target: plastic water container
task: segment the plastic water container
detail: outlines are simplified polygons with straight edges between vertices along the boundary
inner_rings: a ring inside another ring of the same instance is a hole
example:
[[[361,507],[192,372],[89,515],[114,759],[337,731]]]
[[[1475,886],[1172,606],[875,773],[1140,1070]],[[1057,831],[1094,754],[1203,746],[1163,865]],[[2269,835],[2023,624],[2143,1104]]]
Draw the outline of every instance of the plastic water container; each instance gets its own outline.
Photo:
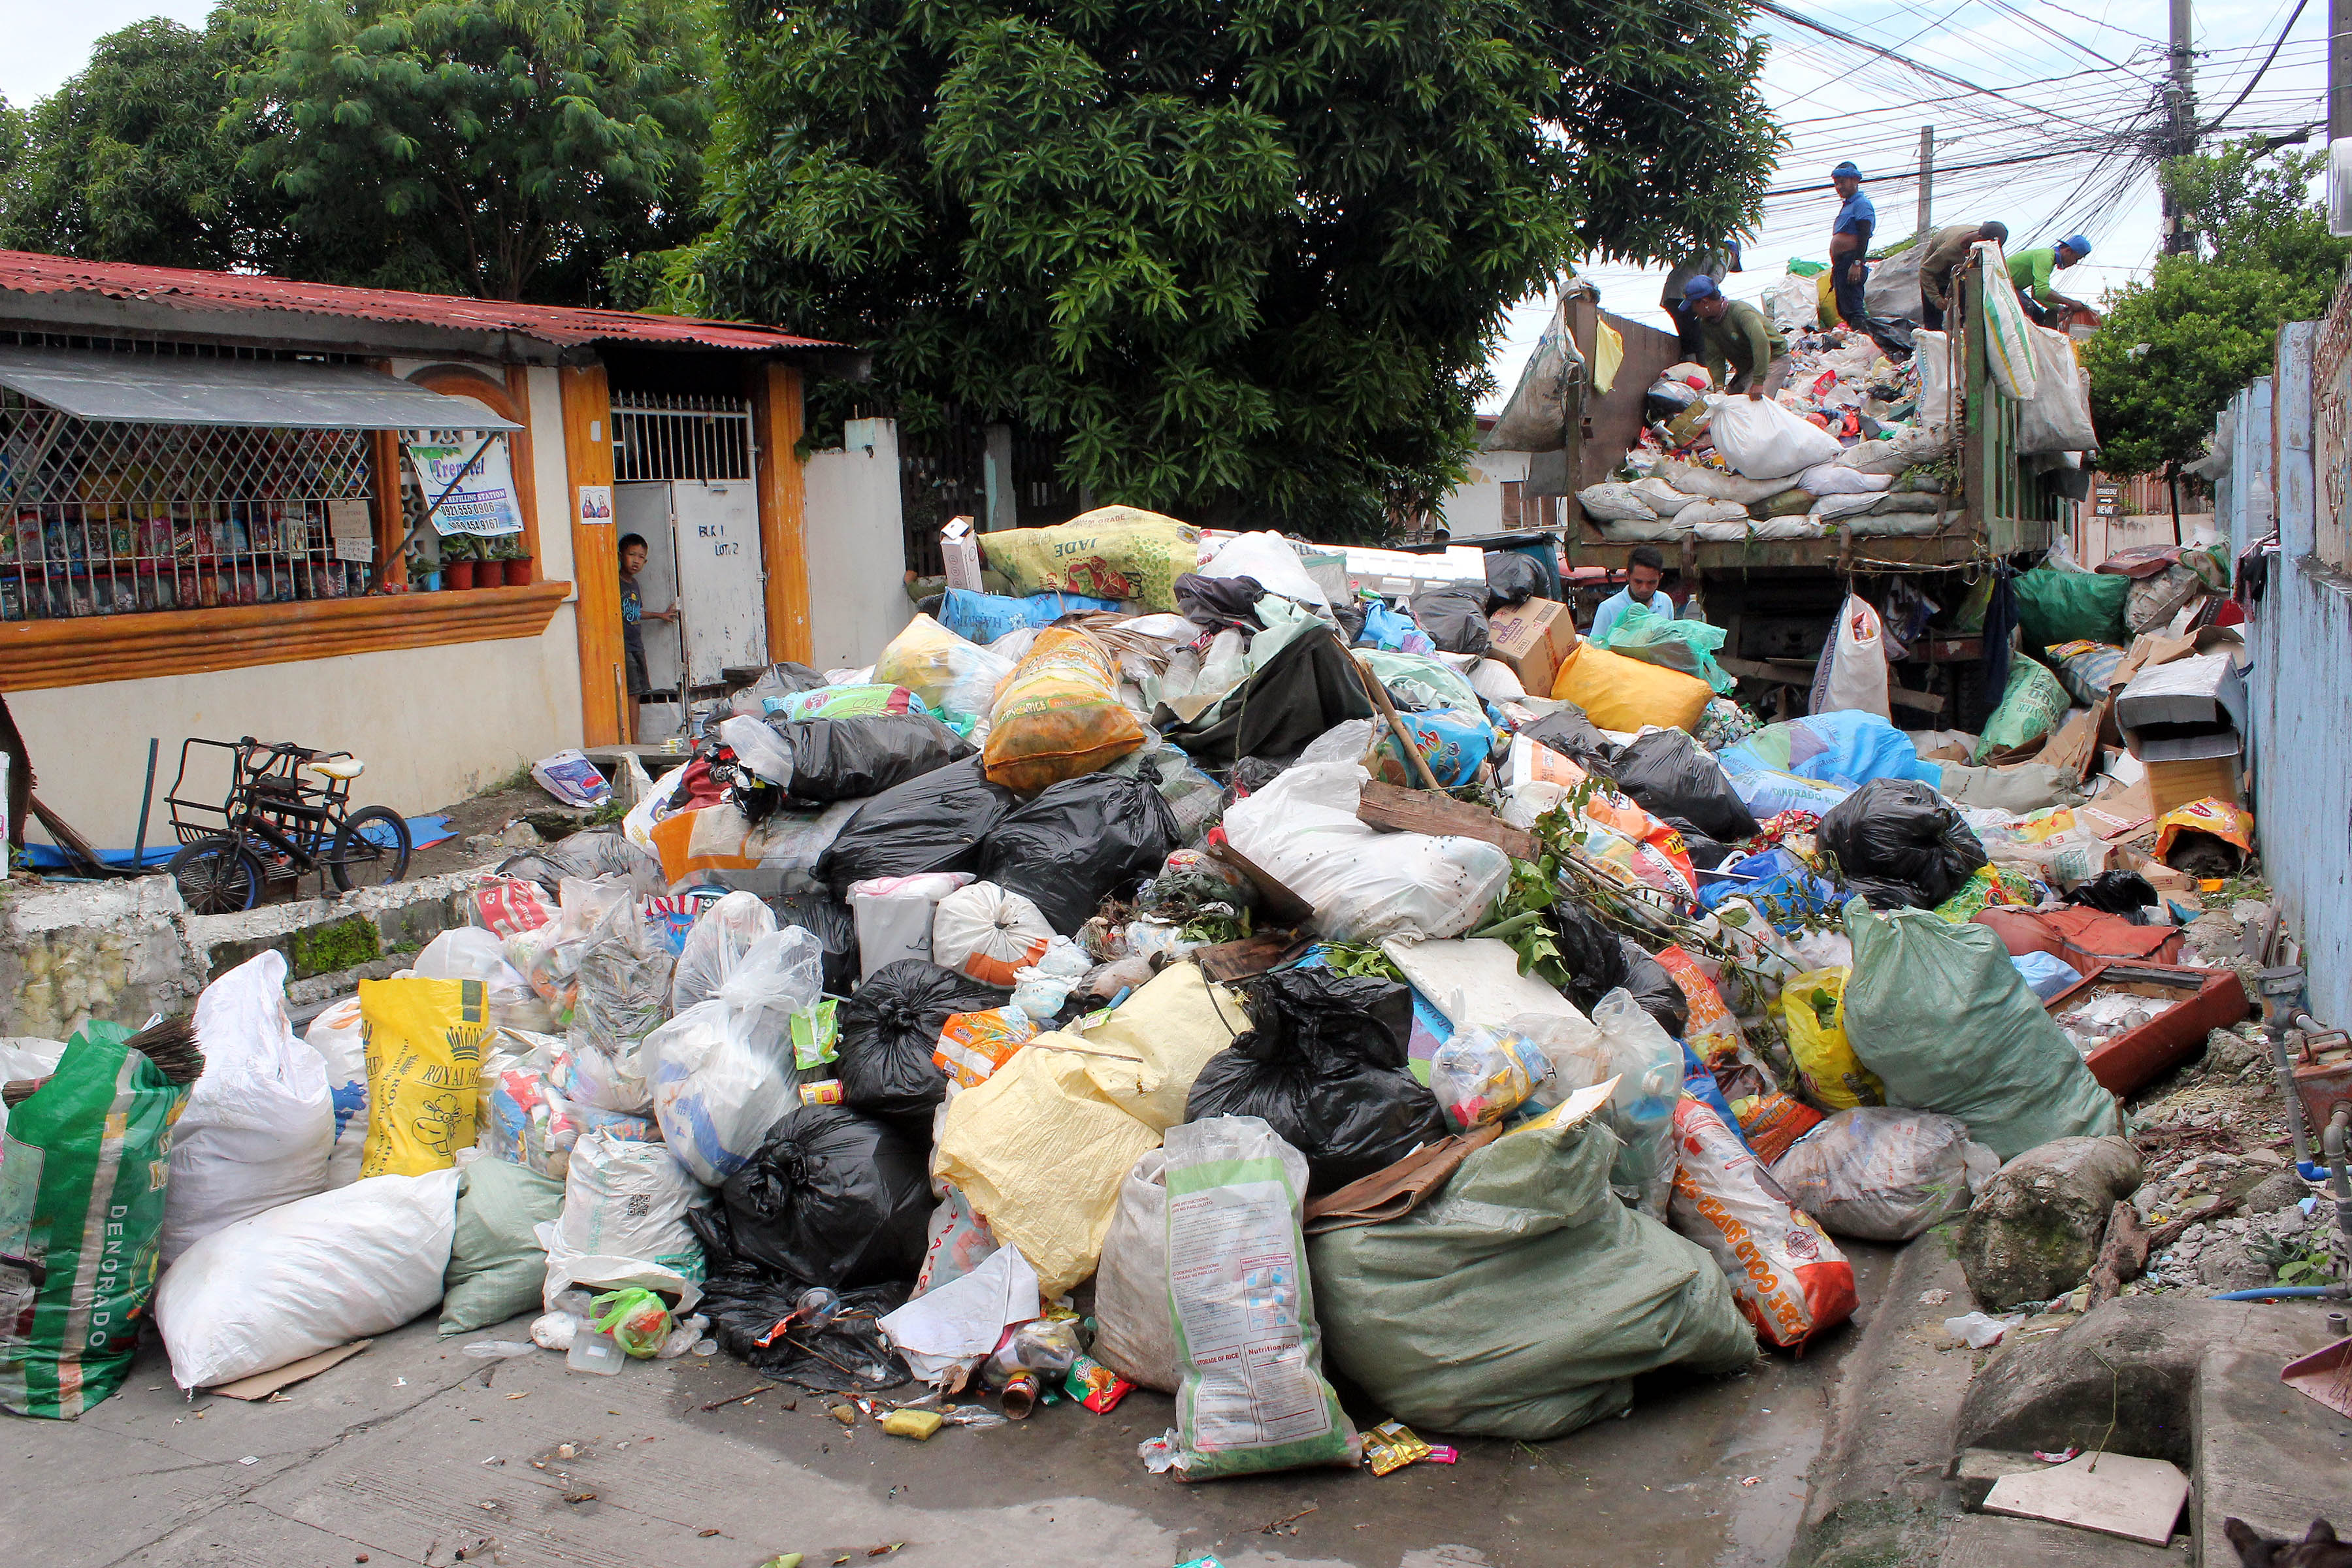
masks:
[[[584,1329],[575,1335],[566,1357],[567,1370],[609,1376],[618,1373],[628,1358],[610,1333]]]

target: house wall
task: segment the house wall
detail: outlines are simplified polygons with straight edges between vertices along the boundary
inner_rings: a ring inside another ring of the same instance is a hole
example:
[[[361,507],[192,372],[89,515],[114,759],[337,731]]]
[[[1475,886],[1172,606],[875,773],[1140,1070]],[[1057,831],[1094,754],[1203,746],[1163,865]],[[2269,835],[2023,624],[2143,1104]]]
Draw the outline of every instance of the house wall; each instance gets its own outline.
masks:
[[[1506,482],[1524,482],[1528,477],[1529,455],[1523,452],[1482,452],[1472,457],[1468,477],[1440,501],[1437,513],[1452,536],[1462,538],[1475,538],[1504,531],[1503,487]]]
[[[2239,396],[2231,468],[2221,486],[2218,506],[2235,555],[2242,556],[2277,530],[2277,552],[2267,560],[2263,597],[2250,611],[2248,681],[2254,730],[2254,808],[2262,863],[2292,931],[2304,943],[2309,1009],[2330,1026],[2352,1026],[2352,816],[2347,816],[2347,778],[2352,776],[2352,581],[2315,555],[2318,512],[2313,359],[2322,324],[2304,321],[2281,329],[2274,376],[2263,378]]]
[[[581,710],[574,607],[567,601],[537,637],[367,653],[197,674],[10,693],[7,705],[26,740],[43,801],[101,848],[130,848],[136,835],[148,737],[162,742],[148,844],[166,843],[171,832],[162,800],[171,786],[182,742],[190,737],[233,741],[246,735],[355,752],[370,765],[352,792],[354,804],[383,804],[411,816],[446,806],[513,773],[517,766],[580,742]],[[570,581],[573,567],[557,372],[535,366],[527,374],[541,581]],[[430,362],[408,361],[394,365],[403,376]]]
[[[845,422],[843,447],[811,453],[803,469],[806,489],[806,562],[812,639],[811,665],[819,669],[861,667],[872,663],[885,646],[910,620],[913,607],[904,590],[906,566],[899,480],[900,466],[895,420],[855,419]]]

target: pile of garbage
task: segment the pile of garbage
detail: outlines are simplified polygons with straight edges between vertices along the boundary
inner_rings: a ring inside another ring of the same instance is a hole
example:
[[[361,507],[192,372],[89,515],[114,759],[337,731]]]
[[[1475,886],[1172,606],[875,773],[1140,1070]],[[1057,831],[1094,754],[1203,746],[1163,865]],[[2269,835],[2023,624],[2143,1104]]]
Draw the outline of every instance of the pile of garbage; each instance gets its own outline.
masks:
[[[44,1059],[11,1058],[0,1232],[24,1311],[0,1336],[0,1404],[68,1417],[111,1393],[150,1315],[185,1388],[262,1374],[434,1310],[451,1336],[530,1316],[530,1341],[588,1375],[697,1351],[879,1407],[909,1437],[1066,1401],[1105,1412],[1138,1384],[1176,1394],[1176,1426],[1140,1457],[1192,1480],[1306,1464],[1434,1460],[1412,1429],[1543,1439],[1629,1408],[1639,1374],[1669,1365],[1716,1374],[1807,1345],[1854,1311],[1854,1277],[1836,1238],[1901,1241],[1961,1214],[1997,1165],[2051,1142],[2118,1131],[2116,1099],[2042,1004],[2054,954],[2075,963],[2108,932],[2059,920],[2074,877],[2037,822],[1956,805],[1989,770],[1930,761],[1881,714],[1844,710],[1763,726],[1697,675],[1707,649],[1669,637],[1619,650],[1582,644],[1526,557],[1372,557],[1118,510],[982,542],[1009,594],[951,586],[862,670],[777,666],[697,716],[698,745],[616,825],[508,859],[467,895],[471,920],[294,1033],[274,952],[218,977],[178,1033],[91,1025]],[[1394,1421],[1360,1434],[1323,1374],[1326,1355]],[[109,1263],[74,1263],[104,1205]]]

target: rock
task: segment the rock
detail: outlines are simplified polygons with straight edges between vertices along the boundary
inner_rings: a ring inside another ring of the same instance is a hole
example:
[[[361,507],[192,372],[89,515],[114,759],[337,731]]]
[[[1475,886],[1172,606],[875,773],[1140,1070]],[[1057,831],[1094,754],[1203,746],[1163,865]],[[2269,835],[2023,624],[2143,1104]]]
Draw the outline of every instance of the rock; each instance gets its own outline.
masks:
[[[2214,1071],[2230,1074],[2241,1071],[2250,1065],[2268,1058],[2267,1042],[2249,1040],[2233,1030],[2217,1028],[2210,1031],[2207,1044],[2206,1065]]]
[[[2027,1151],[2000,1168],[1970,1211],[1958,1232],[1958,1258],[1971,1289],[1981,1303],[1995,1311],[2062,1295],[2082,1281],[2097,1258],[2111,1206],[2137,1188],[2144,1175],[2139,1155],[2123,1138],[2059,1139]]]
[[[2271,1214],[2297,1205],[2309,1190],[2294,1173],[2282,1171],[2269,1175],[2257,1184],[2244,1196],[2244,1209],[2249,1215]]]
[[[496,840],[500,846],[519,849],[537,847],[545,842],[538,829],[530,821],[519,819],[507,825]]]
[[[2243,1237],[2231,1237],[2205,1248],[2197,1258],[2196,1268],[2200,1282],[2219,1292],[2260,1288],[2273,1282],[2271,1268],[2247,1256]]]

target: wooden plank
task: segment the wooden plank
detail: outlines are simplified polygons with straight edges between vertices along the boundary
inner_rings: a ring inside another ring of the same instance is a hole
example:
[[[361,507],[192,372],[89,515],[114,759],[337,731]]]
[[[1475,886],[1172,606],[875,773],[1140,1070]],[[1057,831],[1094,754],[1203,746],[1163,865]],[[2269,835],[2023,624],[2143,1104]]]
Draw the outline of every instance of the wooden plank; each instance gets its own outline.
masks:
[[[1888,698],[1891,704],[1922,710],[1940,715],[1946,705],[1946,700],[1942,695],[1915,691],[1890,681],[1888,690]]]
[[[1272,930],[1305,925],[1314,918],[1313,906],[1226,841],[1210,844],[1205,850],[1209,858],[1240,872],[1252,885],[1258,897],[1258,918]]]
[[[529,369],[522,365],[509,365],[504,372],[507,391],[515,411],[509,416],[524,428],[509,434],[509,440],[516,498],[523,520],[522,548],[530,559],[530,582],[541,582],[547,576],[540,547],[540,522],[530,414]]]
[[[1982,1505],[1984,1513],[2014,1518],[2044,1520],[2160,1547],[2168,1542],[2188,1493],[2188,1479],[2179,1468],[2167,1461],[2108,1453],[2091,1453],[2039,1472],[2005,1477],[1996,1482]]]
[[[615,525],[610,518],[591,524],[582,521],[580,498],[583,487],[601,486],[609,493],[614,481],[610,396],[604,365],[567,366],[559,372],[574,580],[576,584],[575,627],[579,657],[583,744],[605,744],[635,737],[624,735],[626,710]]]
[[[1490,811],[1439,793],[1406,789],[1370,780],[1364,786],[1358,812],[1358,819],[1374,826],[1433,835],[1470,837],[1493,844],[1517,858],[1533,860],[1538,853],[1533,834],[1503,823]]]
[[[1208,980],[1221,984],[1230,984],[1259,975],[1303,952],[1313,943],[1287,930],[1257,933],[1235,941],[1196,948],[1190,956]]]
[[[803,431],[803,392],[802,373],[791,365],[772,362],[754,366],[751,372],[753,428],[757,447],[756,491],[761,547],[770,659],[806,662],[813,653],[806,543],[806,496],[802,464],[796,449]]]

